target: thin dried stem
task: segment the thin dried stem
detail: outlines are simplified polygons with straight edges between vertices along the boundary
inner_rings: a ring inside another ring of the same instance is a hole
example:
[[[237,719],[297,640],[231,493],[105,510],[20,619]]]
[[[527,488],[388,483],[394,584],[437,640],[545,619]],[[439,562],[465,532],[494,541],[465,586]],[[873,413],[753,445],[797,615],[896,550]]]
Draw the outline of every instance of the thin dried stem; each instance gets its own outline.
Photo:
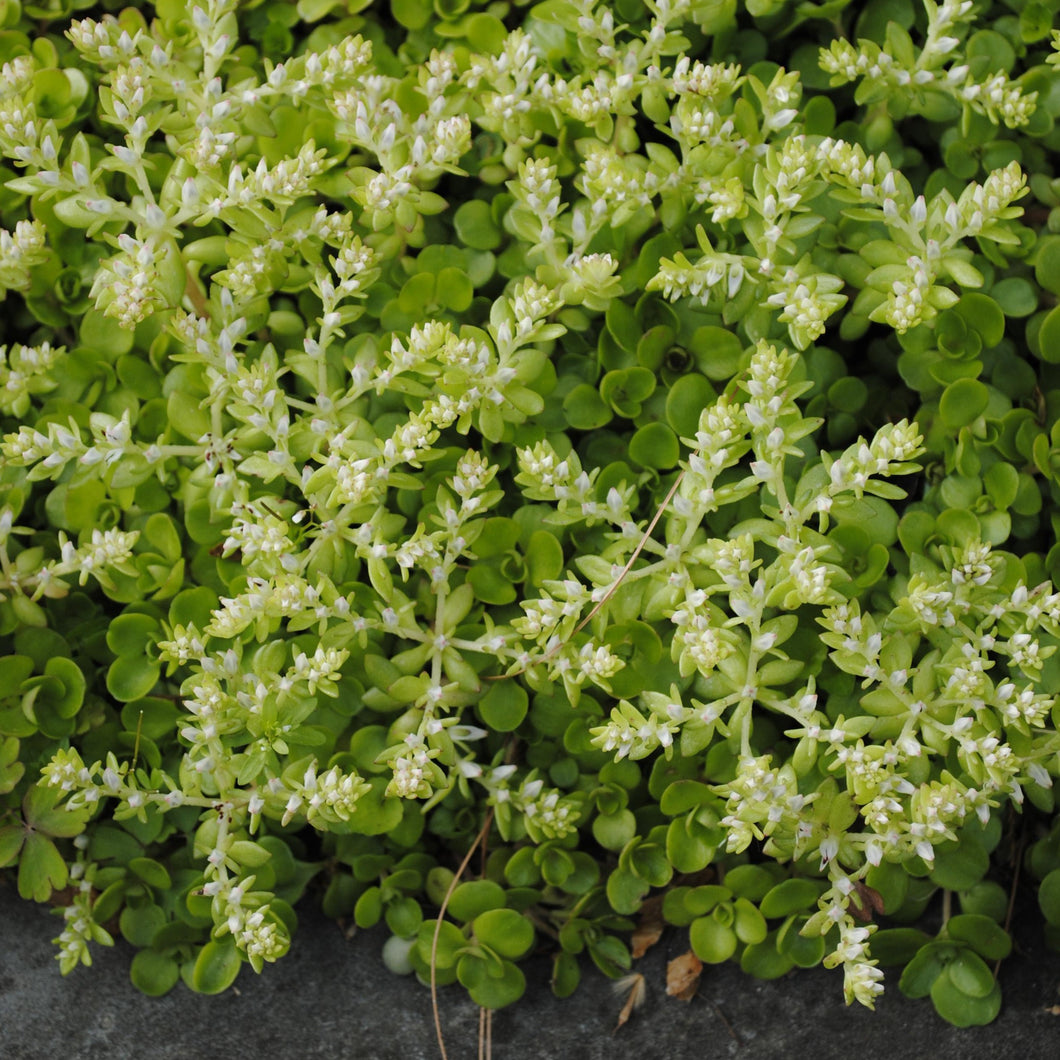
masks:
[[[430,954],[430,984],[432,1011],[436,1034],[442,1060],[448,1060],[448,1055],[445,1047],[437,998],[436,957],[442,922],[450,899],[479,843],[484,841],[492,822],[493,812],[492,807],[487,813],[482,827],[457,870],[447,890],[436,919]]]
[[[1026,838],[1025,828],[1021,828],[1020,837],[1016,848],[1014,875],[1010,891],[1009,899],[1004,926],[1005,933],[1009,933],[1014,913],[1014,909],[1020,878],[1023,850]],[[993,970],[993,978],[997,979],[1002,961],[998,959],[995,963]]]
[[[663,501],[657,509],[625,566],[605,594],[572,632],[572,636],[582,631],[600,611],[616,592],[630,571],[652,534],[659,521],[664,514],[687,472],[683,469],[675,480]],[[507,674],[489,676],[485,680],[502,680],[518,676],[526,672],[527,666]],[[560,650],[562,644],[556,643],[542,658],[533,661],[532,665],[547,661]]]

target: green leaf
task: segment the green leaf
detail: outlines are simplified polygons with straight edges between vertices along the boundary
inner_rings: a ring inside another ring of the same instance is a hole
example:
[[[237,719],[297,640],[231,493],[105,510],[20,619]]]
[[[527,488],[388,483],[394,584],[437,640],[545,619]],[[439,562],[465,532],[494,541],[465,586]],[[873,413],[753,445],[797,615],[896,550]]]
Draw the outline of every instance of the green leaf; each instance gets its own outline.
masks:
[[[740,958],[741,970],[757,979],[766,980],[776,979],[786,974],[794,965],[792,958],[787,954],[778,951],[776,933],[772,932],[762,942],[745,947]]]
[[[973,997],[985,997],[993,988],[995,983],[992,971],[978,954],[970,950],[964,950],[947,967],[947,972],[955,987],[962,992]]]
[[[159,624],[153,616],[140,613],[124,613],[113,619],[109,624],[106,637],[107,645],[115,655],[143,655],[148,644],[154,641],[160,632]]]
[[[1054,294],[1060,294],[1060,237],[1054,236],[1045,236],[1040,241],[1035,249],[1035,279],[1042,288]]]
[[[1003,922],[1006,916],[1009,897],[1007,891],[998,883],[988,880],[984,880],[959,894],[960,905],[962,913],[987,916],[999,924]]]
[[[976,914],[963,913],[950,918],[946,926],[946,932],[951,939],[965,942],[985,959],[993,961],[1002,960],[1008,956],[1012,948],[1012,940],[1006,931],[990,917]]]
[[[758,865],[745,864],[734,867],[725,874],[725,885],[735,895],[743,897],[753,902],[760,902],[773,887],[777,880],[775,876],[762,866]]]
[[[1036,310],[1038,303],[1038,292],[1034,285],[1020,277],[1010,277],[996,283],[991,289],[991,296],[998,304],[1006,316],[1012,318],[1021,318],[1029,316]]]
[[[757,907],[744,898],[737,898],[733,904],[734,912],[733,926],[736,934],[740,941],[746,944],[758,943],[764,940],[768,932],[766,920]]]
[[[179,979],[179,965],[171,956],[145,949],[137,953],[132,960],[130,970],[130,977],[134,986],[144,994],[151,997],[160,997],[169,992]]]
[[[474,297],[474,288],[468,276],[462,269],[447,267],[440,271],[437,278],[437,298],[440,304],[457,313],[464,313],[469,307]]]
[[[596,387],[583,383],[575,386],[564,398],[562,408],[568,424],[576,430],[596,430],[608,423],[613,418],[613,412],[600,395]]]
[[[969,837],[964,839],[954,848],[938,850],[929,877],[935,884],[946,889],[960,891],[965,890],[981,880],[989,868],[989,856],[982,846]]]
[[[26,834],[24,826],[12,824],[0,827],[0,869],[13,864],[18,856],[23,844]]]
[[[935,1009],[942,1018],[957,1027],[983,1026],[992,1022],[998,1015],[1001,1005],[1001,990],[995,983],[986,996],[972,996],[962,991],[953,980],[948,970],[935,980],[930,992]]]
[[[770,919],[787,917],[793,913],[807,909],[814,905],[821,892],[820,885],[810,880],[802,878],[791,878],[776,885],[761,899],[760,908],[762,915]]]
[[[158,682],[161,667],[142,656],[120,655],[108,668],[106,680],[107,689],[115,699],[124,702],[140,699],[148,695]]]
[[[994,297],[978,293],[964,293],[955,309],[981,337],[983,346],[988,350],[995,347],[1003,340],[1005,328],[1005,314]]]
[[[732,957],[736,951],[738,940],[735,932],[728,926],[719,922],[712,916],[696,918],[690,926],[690,945],[697,957],[705,963],[720,964]]]
[[[205,945],[196,960],[191,975],[190,986],[195,992],[210,995],[219,994],[228,988],[236,979],[242,965],[240,954],[232,937],[228,935],[220,939],[212,940]]]
[[[354,908],[354,919],[357,926],[363,929],[368,929],[375,926],[383,916],[383,906],[382,895],[379,887],[369,887],[358,899]]]
[[[37,832],[59,838],[70,838],[81,833],[88,818],[92,811],[91,807],[73,810],[59,804],[66,794],[60,789],[47,786],[39,782],[28,790],[22,802],[23,815],[28,825]]]
[[[562,546],[554,533],[544,530],[535,530],[530,537],[525,549],[526,579],[528,583],[536,588],[542,587],[545,581],[558,579],[563,573],[564,555]]]
[[[490,204],[480,199],[471,199],[461,204],[456,210],[453,216],[453,222],[458,237],[466,246],[480,250],[494,250],[503,242],[503,233],[494,221]]]
[[[512,732],[523,722],[527,714],[529,702],[527,693],[521,686],[511,681],[498,681],[492,683],[488,692],[478,704],[478,712],[483,721],[490,729],[500,732]]]
[[[987,387],[977,379],[960,379],[948,385],[941,398],[939,404],[939,412],[943,423],[950,429],[956,429],[974,422],[985,410],[989,402],[990,393]]]
[[[1050,363],[1060,363],[1060,306],[1055,306],[1044,318],[1038,331],[1037,342],[1041,358]]]
[[[409,896],[405,896],[387,903],[385,913],[386,924],[394,935],[403,939],[411,938],[418,932],[423,921],[422,908],[417,900]]]
[[[456,920],[464,922],[472,921],[484,912],[503,908],[506,904],[505,891],[500,885],[487,879],[466,881],[458,885],[453,891],[447,910]]]
[[[711,405],[716,397],[716,392],[706,378],[698,374],[688,374],[677,379],[671,387],[666,400],[666,416],[668,424],[679,437],[693,439],[698,429],[700,416],[704,409]]]
[[[658,422],[647,424],[637,430],[630,441],[628,452],[630,460],[643,466],[663,470],[675,467],[680,459],[680,447],[677,437],[668,425]]]
[[[1043,914],[1049,923],[1060,926],[1060,867],[1048,873],[1039,885],[1038,894],[1038,902]]]
[[[939,943],[929,943],[921,948],[907,965],[903,972],[899,982],[899,990],[908,997],[918,998],[927,996],[938,978],[942,973],[953,948]]]
[[[122,934],[126,940],[135,946],[143,948],[151,945],[155,935],[166,923],[165,912],[157,905],[149,904],[140,906],[126,906],[120,914],[119,923]]]
[[[597,814],[592,823],[592,833],[597,842],[606,849],[619,852],[632,840],[636,833],[636,819],[631,811],[621,808],[612,813]]]
[[[880,929],[872,937],[870,943],[870,955],[884,966],[904,965],[911,961],[921,947],[930,941],[930,937],[923,931],[909,927]]]
[[[554,956],[551,980],[551,986],[554,996],[561,998],[568,997],[576,990],[581,978],[579,965],[576,957],[569,953],[561,951]]]
[[[696,328],[689,343],[689,349],[693,353],[698,368],[708,379],[716,381],[728,381],[738,372],[743,352],[743,347],[737,335],[727,329],[711,325]]]
[[[437,927],[438,933],[438,940],[435,952],[436,968],[447,969],[454,967],[460,955],[460,951],[467,946],[468,941],[463,932],[452,921],[443,920],[439,927],[434,917],[423,922],[417,932],[416,950],[425,964],[430,964],[435,932]]]
[[[144,857],[131,859],[128,865],[130,871],[154,889],[162,891],[168,891],[172,885],[170,876],[165,867],[155,860]]]
[[[630,915],[639,909],[643,899],[650,889],[650,885],[626,869],[617,868],[609,875],[606,887],[608,900],[615,911],[621,915]]]
[[[777,949],[789,958],[796,966],[804,968],[814,967],[821,963],[825,955],[827,947],[824,937],[817,935],[806,936],[801,934],[799,929],[806,920],[806,917],[792,917],[783,926],[777,934]]]
[[[68,875],[67,866],[55,845],[47,836],[32,832],[27,834],[21,850],[18,875],[18,891],[22,898],[39,902],[46,902],[51,895],[53,888],[60,889],[66,886]]]
[[[457,966],[458,979],[468,991],[473,1001],[482,1008],[497,1009],[507,1006],[520,998],[525,990],[525,978],[518,966],[507,960],[500,961],[498,976],[487,960],[467,953],[460,960]]]
[[[534,928],[526,917],[510,909],[494,909],[483,913],[476,917],[472,923],[472,930],[475,938],[502,956],[513,960],[523,957],[533,946],[535,937]]]

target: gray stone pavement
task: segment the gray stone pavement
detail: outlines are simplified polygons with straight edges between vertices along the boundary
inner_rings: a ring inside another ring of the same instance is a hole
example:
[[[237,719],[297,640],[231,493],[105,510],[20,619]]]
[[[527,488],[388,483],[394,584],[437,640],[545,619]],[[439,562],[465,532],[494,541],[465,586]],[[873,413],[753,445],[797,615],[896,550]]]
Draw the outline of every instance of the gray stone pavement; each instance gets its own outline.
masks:
[[[379,932],[362,933],[350,940],[312,907],[300,909],[302,920],[289,955],[259,976],[245,967],[232,992],[216,997],[196,996],[179,984],[167,997],[152,1000],[139,994],[127,979],[131,948],[95,949],[95,964],[61,978],[50,942],[60,923],[41,908],[20,901],[9,886],[0,886],[0,1060],[271,1060],[276,1057],[297,1060],[434,1060],[440,1056],[433,1032],[429,991],[414,980],[394,977],[381,965]],[[843,1004],[841,975],[820,969],[794,973],[774,983],[751,980],[731,966],[705,970],[698,995],[688,1004],[665,996],[665,963],[686,948],[682,932],[670,932],[636,965],[649,982],[646,1001],[621,1030],[613,1032],[622,1001],[595,969],[585,968],[582,988],[565,1002],[553,998],[548,987],[549,963],[541,957],[524,964],[529,986],[523,1001],[492,1016],[493,1060],[787,1060],[905,1060],[1055,1060],[1060,1054],[1060,1017],[1048,1011],[1060,1002],[1060,955],[1045,950],[1034,922],[1016,925],[1018,954],[1004,964],[1000,975],[1006,1003],[998,1020],[987,1028],[956,1030],[936,1017],[929,1002],[910,1002],[891,984],[875,1013]],[[478,1009],[455,987],[439,991],[449,1060],[478,1058]]]

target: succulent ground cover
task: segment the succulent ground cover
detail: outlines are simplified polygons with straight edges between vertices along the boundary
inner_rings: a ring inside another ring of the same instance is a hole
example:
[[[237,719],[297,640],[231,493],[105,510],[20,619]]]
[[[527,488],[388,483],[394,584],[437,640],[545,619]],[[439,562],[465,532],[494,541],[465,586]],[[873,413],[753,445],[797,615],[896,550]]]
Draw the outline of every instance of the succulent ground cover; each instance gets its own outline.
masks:
[[[1013,894],[1035,887],[1049,938],[1060,942],[1060,819],[1056,819],[1060,429],[1060,207],[1056,2],[552,0],[537,4],[451,0],[101,3],[0,1],[0,290],[7,300],[0,324],[0,857],[24,897],[60,907],[59,966],[67,973],[119,933],[138,948],[131,977],[149,995],[186,985],[213,994],[286,953],[306,896],[360,927],[386,921],[388,965],[438,986],[458,982],[487,1010],[519,999],[529,951],[553,953],[555,993],[571,994],[588,962],[621,979],[657,924],[688,930],[691,966],[733,960],[759,978],[821,963],[842,968],[846,998],[871,1006],[891,964],[899,987],[960,1026],[994,1019]]]

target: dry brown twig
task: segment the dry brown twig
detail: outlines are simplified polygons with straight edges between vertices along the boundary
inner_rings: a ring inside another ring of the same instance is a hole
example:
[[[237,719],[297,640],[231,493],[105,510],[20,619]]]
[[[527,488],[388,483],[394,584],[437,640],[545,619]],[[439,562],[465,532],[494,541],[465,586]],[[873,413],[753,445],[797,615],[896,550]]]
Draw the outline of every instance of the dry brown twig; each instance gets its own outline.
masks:
[[[437,950],[442,922],[450,899],[461,877],[479,844],[484,841],[492,823],[493,813],[492,807],[487,813],[482,827],[467,852],[453,877],[439,910],[432,939],[430,959],[430,986],[433,1018],[442,1060],[449,1060],[445,1047],[437,998],[437,970],[436,966]]]
[[[603,596],[584,619],[573,629],[571,637],[583,630],[608,602],[621,585],[633,566],[669,505],[687,472],[683,469],[673,483],[666,496],[657,509],[625,566]],[[528,670],[525,666],[520,669],[504,674],[488,676],[484,680],[503,680],[519,676]],[[563,646],[558,642],[539,659],[533,661],[532,665],[548,661]]]

